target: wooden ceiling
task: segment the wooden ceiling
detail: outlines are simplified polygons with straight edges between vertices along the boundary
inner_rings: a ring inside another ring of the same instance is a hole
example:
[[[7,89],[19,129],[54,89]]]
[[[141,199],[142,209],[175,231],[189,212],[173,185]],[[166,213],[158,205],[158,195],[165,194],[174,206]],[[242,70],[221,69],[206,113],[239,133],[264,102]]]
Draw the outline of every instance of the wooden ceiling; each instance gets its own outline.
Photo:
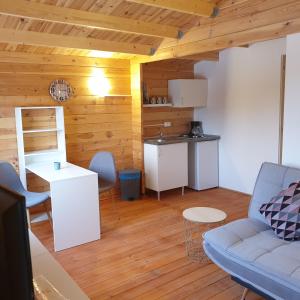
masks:
[[[7,51],[26,52],[40,54],[56,54],[86,56],[107,56],[111,54],[94,51],[99,50],[113,52],[118,52],[112,57],[132,58],[144,62],[177,57],[197,60],[206,59],[217,59],[218,51],[225,48],[244,45],[249,43],[281,37],[293,32],[300,32],[300,1],[290,0],[164,0],[36,0],[29,1],[18,0],[0,0],[0,51]],[[219,10],[219,14],[215,17],[208,17],[216,6]],[[177,38],[182,32],[183,38]],[[183,10],[189,10],[186,14]]]

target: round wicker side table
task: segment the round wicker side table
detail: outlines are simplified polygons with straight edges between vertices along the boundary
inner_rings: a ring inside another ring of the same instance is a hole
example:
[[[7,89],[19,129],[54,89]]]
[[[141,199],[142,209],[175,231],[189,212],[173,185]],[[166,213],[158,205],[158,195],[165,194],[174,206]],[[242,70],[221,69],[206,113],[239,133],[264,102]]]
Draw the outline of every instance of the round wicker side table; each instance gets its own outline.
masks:
[[[202,245],[203,239],[202,237],[204,232],[211,228],[218,223],[222,222],[227,218],[227,214],[221,210],[213,208],[207,207],[193,207],[187,209],[183,211],[183,216],[185,227],[185,239],[186,253],[187,257],[193,261],[198,262],[206,262],[209,260],[204,251]]]

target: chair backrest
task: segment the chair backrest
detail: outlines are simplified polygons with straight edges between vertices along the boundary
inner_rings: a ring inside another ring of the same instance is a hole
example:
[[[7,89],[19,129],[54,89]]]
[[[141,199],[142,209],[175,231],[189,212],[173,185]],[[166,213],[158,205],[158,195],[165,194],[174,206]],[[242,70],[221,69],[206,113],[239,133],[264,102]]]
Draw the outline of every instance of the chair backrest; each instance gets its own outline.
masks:
[[[103,179],[114,184],[115,183],[117,178],[116,174],[116,170],[114,158],[111,152],[99,152],[95,154],[90,163],[89,169],[94,172],[98,173],[99,178]]]
[[[290,183],[300,180],[300,169],[288,167],[272,163],[266,163],[268,162],[262,164],[262,165],[257,178],[253,194],[249,208],[248,215],[250,218],[254,218],[266,223],[266,219],[259,213],[259,209],[263,203],[270,201],[272,197],[276,195],[283,189],[288,187]]]
[[[19,177],[13,166],[9,163],[5,161],[0,161],[0,184],[12,190],[21,194],[23,194],[25,190]]]

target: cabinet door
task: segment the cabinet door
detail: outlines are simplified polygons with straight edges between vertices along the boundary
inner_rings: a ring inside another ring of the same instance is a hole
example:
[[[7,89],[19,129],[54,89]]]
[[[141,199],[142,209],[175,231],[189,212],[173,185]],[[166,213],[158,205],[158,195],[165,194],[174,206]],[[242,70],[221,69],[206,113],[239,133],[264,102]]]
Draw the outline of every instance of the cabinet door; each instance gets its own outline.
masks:
[[[197,159],[196,162],[196,176],[197,180],[196,185],[196,189],[199,190],[207,189],[219,186],[219,172],[218,155],[219,157],[218,148],[218,140],[214,141],[209,141],[205,142],[197,143],[196,148],[197,153],[196,154]]]
[[[205,79],[182,79],[178,80],[169,80],[168,87],[169,95],[174,107],[202,107],[206,106],[207,100],[208,81]]]
[[[152,190],[157,191],[159,191],[158,170],[158,148],[159,146],[148,144],[144,144],[144,159],[145,179],[145,187]]]
[[[187,143],[179,143],[177,144],[164,145],[158,146],[158,179],[159,191],[162,191],[179,187],[186,186],[188,183],[188,150]]]

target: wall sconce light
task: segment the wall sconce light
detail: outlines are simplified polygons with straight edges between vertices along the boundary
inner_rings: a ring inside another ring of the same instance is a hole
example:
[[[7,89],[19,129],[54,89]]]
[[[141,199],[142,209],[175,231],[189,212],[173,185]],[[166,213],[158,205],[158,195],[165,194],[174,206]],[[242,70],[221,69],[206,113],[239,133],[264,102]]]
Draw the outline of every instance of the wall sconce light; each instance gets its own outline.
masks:
[[[111,85],[109,79],[106,78],[104,73],[102,69],[100,69],[95,68],[92,72],[89,79],[88,80],[88,84],[89,88],[93,95],[102,96],[108,96],[111,89]]]
[[[113,52],[104,51],[92,50],[89,52],[89,56],[91,57],[102,58],[112,58],[114,54]]]

